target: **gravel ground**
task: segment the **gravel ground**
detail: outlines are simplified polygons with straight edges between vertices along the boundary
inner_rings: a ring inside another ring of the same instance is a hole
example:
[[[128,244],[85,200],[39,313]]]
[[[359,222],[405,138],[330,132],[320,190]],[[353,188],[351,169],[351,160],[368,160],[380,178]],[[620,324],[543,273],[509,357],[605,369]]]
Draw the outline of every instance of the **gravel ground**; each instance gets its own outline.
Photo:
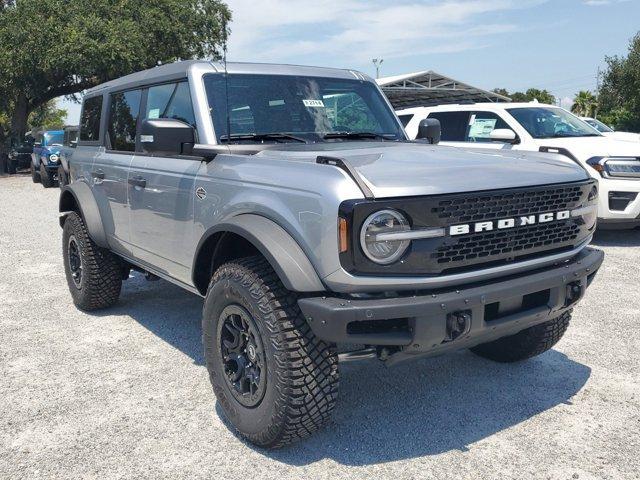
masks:
[[[203,478],[248,479],[352,478],[587,479],[640,479],[640,275],[640,232],[599,234],[595,242],[608,254],[602,270],[577,310],[567,335],[553,350],[523,364],[501,365],[461,352],[388,369],[376,363],[347,364],[342,370],[340,398],[333,424],[308,441],[277,451],[261,451],[241,441],[228,429],[220,415],[204,368],[200,340],[201,299],[165,282],[148,282],[139,276],[126,282],[118,305],[105,312],[89,315],[73,308],[61,265],[61,232],[57,220],[58,190],[33,185],[28,177],[0,178],[0,478]]]

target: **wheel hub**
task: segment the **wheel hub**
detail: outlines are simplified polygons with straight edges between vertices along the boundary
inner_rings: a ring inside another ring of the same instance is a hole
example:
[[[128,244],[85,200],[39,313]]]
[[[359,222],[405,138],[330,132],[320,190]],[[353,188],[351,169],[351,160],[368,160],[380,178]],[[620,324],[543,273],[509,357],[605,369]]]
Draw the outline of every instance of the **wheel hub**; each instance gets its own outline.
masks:
[[[254,407],[258,405],[264,396],[266,381],[266,360],[258,329],[252,317],[245,309],[238,305],[230,305],[224,309],[220,317],[219,338],[222,361],[224,367],[225,379],[234,397],[243,405],[247,407]]]
[[[80,253],[80,249],[76,240],[75,236],[70,236],[68,244],[68,261],[70,273],[74,283],[77,288],[81,287],[83,269],[82,265],[82,261]]]

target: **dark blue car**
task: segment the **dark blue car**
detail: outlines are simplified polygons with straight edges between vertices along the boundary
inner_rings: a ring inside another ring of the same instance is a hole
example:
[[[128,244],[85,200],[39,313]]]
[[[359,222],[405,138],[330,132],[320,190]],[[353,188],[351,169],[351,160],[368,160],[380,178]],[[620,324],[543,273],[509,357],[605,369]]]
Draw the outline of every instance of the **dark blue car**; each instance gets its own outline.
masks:
[[[63,144],[64,134],[64,130],[49,130],[45,131],[38,131],[34,133],[35,141],[33,149],[31,171],[34,183],[41,182],[44,187],[47,188],[54,186],[58,179],[58,168],[60,164],[60,150]]]

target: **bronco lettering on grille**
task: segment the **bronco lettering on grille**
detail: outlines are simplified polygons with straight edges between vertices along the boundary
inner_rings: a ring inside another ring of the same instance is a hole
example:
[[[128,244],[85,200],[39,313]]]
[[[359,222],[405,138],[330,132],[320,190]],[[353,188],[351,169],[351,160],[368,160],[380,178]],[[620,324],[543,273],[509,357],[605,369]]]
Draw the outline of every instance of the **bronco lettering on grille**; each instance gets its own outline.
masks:
[[[570,218],[571,214],[569,210],[563,210],[565,211],[551,212],[534,215],[530,215],[489,221],[485,221],[468,224],[464,224],[454,225],[449,227],[449,235],[454,236],[497,230],[508,229],[540,223],[546,223]]]

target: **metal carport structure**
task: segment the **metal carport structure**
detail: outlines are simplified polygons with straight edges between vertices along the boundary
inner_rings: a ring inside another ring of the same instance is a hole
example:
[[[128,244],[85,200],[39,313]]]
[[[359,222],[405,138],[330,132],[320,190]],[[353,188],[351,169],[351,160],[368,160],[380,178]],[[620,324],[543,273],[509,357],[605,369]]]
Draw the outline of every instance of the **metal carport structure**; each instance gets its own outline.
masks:
[[[501,102],[507,102],[512,100],[505,96],[478,88],[432,71],[423,71],[407,74],[380,78],[376,80],[378,84],[389,99],[395,109],[456,103]]]

